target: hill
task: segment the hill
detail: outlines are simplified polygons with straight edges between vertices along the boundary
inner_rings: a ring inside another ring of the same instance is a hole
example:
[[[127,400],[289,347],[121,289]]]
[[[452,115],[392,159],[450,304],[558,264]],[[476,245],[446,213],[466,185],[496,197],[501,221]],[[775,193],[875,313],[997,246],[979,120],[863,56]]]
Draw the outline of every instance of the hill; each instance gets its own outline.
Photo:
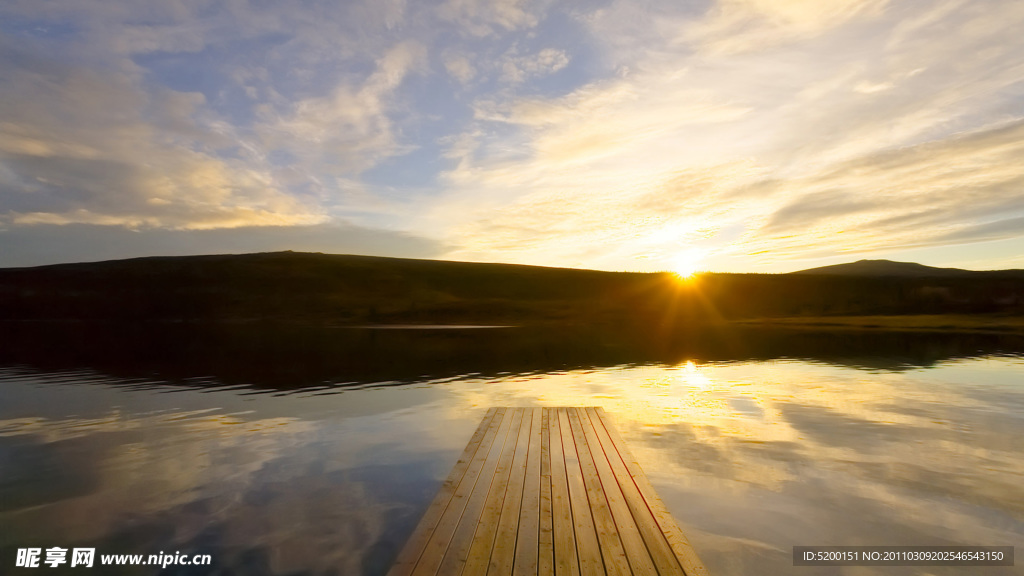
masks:
[[[282,252],[257,254],[147,258],[0,270],[0,320],[148,320],[197,322],[266,320],[341,325],[390,323],[491,324],[628,324],[656,329],[756,318],[929,314],[1024,313],[1024,275],[1019,271],[991,272],[921,273],[921,269],[945,271],[908,263],[866,261],[787,274],[705,274],[686,282],[669,273],[622,273],[546,267],[304,253]]]
[[[916,263],[891,261],[883,259],[873,260],[864,259],[854,262],[820,267],[797,271],[790,274],[840,275],[853,276],[888,276],[911,277],[960,276],[972,274],[972,271],[954,268],[941,268],[928,266]]]
[[[652,287],[665,284],[669,275],[635,274],[503,264],[490,264],[311,253],[278,252],[256,254],[143,258],[92,263],[52,265],[30,268],[0,269],[0,319],[49,319],[276,320],[349,324],[386,322],[441,323],[477,322],[518,324],[522,321],[565,321],[584,314],[604,314],[609,304],[638,310],[651,307],[653,301],[647,297]]]

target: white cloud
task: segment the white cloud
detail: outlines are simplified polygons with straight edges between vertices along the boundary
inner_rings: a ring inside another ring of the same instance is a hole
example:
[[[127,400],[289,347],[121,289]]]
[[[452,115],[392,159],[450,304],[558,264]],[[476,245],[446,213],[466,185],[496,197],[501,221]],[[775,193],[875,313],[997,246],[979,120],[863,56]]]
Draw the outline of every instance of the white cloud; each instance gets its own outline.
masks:
[[[332,46],[336,49],[342,44],[376,44],[375,33],[395,29],[403,23],[406,15],[406,0],[359,0],[351,2],[333,2],[325,0],[302,2],[285,1],[268,4],[246,0],[212,4],[206,0],[172,0],[160,2],[139,2],[132,0],[106,0],[102,2],[84,2],[76,0],[51,0],[44,5],[30,0],[12,0],[5,3],[0,12],[19,19],[42,22],[41,26],[73,24],[85,41],[78,44],[77,48],[97,53],[134,54],[154,52],[197,52],[210,45],[226,45],[234,41],[274,34],[292,36],[290,42],[305,47],[307,56],[323,57],[322,48]]]
[[[119,34],[115,35],[111,40],[116,52],[127,54],[135,54],[155,52],[200,52],[206,45],[206,31],[199,26],[191,25],[154,26],[142,25],[128,25],[122,27]]]
[[[476,75],[476,69],[465,55],[449,55],[444,58],[444,63],[446,70],[453,78],[457,79],[460,83],[465,84],[469,83]]]
[[[199,228],[316,223],[323,219],[315,207],[306,205],[278,189],[269,175],[239,161],[217,157],[212,151],[231,142],[200,122],[205,103],[202,95],[167,91],[143,92],[131,77],[122,73],[76,69],[45,62],[43,67],[8,66],[2,74],[9,87],[0,95],[0,204],[4,221],[19,223],[86,223],[177,228]],[[0,55],[9,63],[19,62],[18,56],[9,53]]]
[[[1017,222],[1024,213],[1024,167],[1014,160],[1024,154],[1024,122],[1018,121],[1008,125],[894,151],[871,155],[834,166],[830,170],[805,178],[769,183],[769,187],[785,188],[785,204],[775,210],[762,229],[748,240],[751,246],[771,247],[775,251],[788,250],[792,240],[838,232],[844,234],[827,241],[837,250],[853,252],[936,245],[955,237],[961,242],[991,240],[1024,233],[1024,229]]]
[[[880,82],[874,83],[867,81],[862,81],[855,86],[854,90],[863,94],[871,94],[886,91],[893,88],[894,84],[890,82]]]
[[[509,31],[536,26],[539,20],[539,3],[532,0],[447,0],[438,8],[438,13],[442,19],[454,22],[471,35],[478,36],[486,36],[501,31]]]
[[[514,54],[507,55],[503,60],[501,66],[501,79],[506,82],[519,83],[534,78],[550,75],[566,67],[570,61],[568,55],[562,50],[547,48],[535,54],[521,57]]]
[[[888,0],[720,0],[716,9],[716,17],[726,14],[739,18],[759,17],[776,24],[806,30],[821,31],[845,22],[855,16],[866,13],[877,15],[885,8]]]
[[[683,26],[683,38],[701,45],[702,49],[714,52],[734,54],[786,44],[815,37],[852,20],[876,18],[884,13],[889,0],[719,0],[711,9],[704,20]]]
[[[270,119],[258,128],[269,148],[286,150],[297,157],[302,168],[312,173],[345,174],[357,174],[370,168],[385,158],[408,151],[400,142],[389,114],[395,105],[395,92],[409,73],[423,66],[425,59],[423,46],[408,41],[394,47],[377,60],[375,71],[359,85],[342,84],[334,88],[329,95],[301,100],[291,105],[289,113],[283,116]]]

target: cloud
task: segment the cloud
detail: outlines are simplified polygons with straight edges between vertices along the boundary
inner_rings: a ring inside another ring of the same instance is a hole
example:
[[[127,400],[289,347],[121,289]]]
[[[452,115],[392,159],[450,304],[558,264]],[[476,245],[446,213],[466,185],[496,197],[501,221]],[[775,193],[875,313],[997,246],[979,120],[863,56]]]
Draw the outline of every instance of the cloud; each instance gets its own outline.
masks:
[[[931,240],[935,244],[960,243],[967,242],[983,242],[995,240],[1018,238],[1024,235],[1024,216],[1008,218],[998,218],[992,221],[974,225],[961,226],[956,230],[947,234],[936,237]]]
[[[161,26],[136,25],[122,27],[121,32],[113,38],[113,47],[116,52],[127,54],[141,54],[155,52],[200,52],[206,45],[206,35],[200,27],[190,26]]]
[[[734,54],[781,45],[814,37],[855,19],[877,18],[884,13],[889,0],[720,0],[713,5],[703,20],[683,26],[684,36],[688,41],[698,43],[703,50],[719,53]]]
[[[716,98],[710,92],[692,87],[680,78],[661,78],[653,74],[642,78],[593,83],[559,99],[525,98],[499,104],[488,102],[481,103],[475,112],[478,119],[524,128],[533,139],[531,147],[538,153],[538,157],[560,163],[576,163],[589,161],[612,154],[627,156],[639,146],[664,139],[683,140],[681,133],[694,127],[728,123],[739,119],[749,112],[749,108]]]
[[[476,70],[467,57],[463,55],[447,55],[444,60],[444,65],[447,72],[461,83],[466,84],[472,80],[476,74]]]
[[[387,157],[404,153],[410,149],[400,144],[389,114],[395,105],[395,92],[409,73],[423,66],[425,59],[423,47],[413,42],[404,42],[392,48],[377,60],[375,71],[359,84],[341,83],[326,96],[303,99],[289,106],[289,112],[281,116],[267,118],[257,129],[269,150],[284,150],[295,156],[307,171],[334,174],[357,174],[368,169]]]
[[[519,57],[512,54],[506,56],[501,65],[501,79],[506,82],[519,83],[531,78],[547,76],[565,68],[569,63],[569,58],[564,51],[550,48],[546,48],[533,55]]]
[[[153,4],[121,0],[99,2],[80,2],[73,0],[54,0],[43,6],[30,0],[11,0],[1,10],[10,18],[39,24],[40,29],[67,27],[78,35],[78,49],[85,49],[95,55],[106,53],[132,55],[156,52],[197,52],[212,46],[223,46],[240,41],[274,34],[291,36],[289,42],[304,46],[309,56],[328,56],[319,49],[325,46],[369,42],[375,33],[394,29],[405,20],[406,0],[369,0],[339,3],[322,0],[301,3],[283,2],[267,5],[249,0],[236,0],[230,3],[212,4],[204,0],[177,0]]]
[[[239,161],[217,156],[214,151],[231,143],[202,122],[204,99],[201,94],[160,90],[144,93],[129,74],[68,67],[47,61],[37,68],[31,60],[6,49],[0,55],[6,63],[2,75],[8,86],[0,96],[0,194],[1,220],[16,223],[88,223],[192,229],[267,224],[312,224],[324,219],[314,208],[279,190],[267,173]]]
[[[538,24],[539,3],[531,0],[447,0],[437,9],[441,19],[456,23],[461,29],[473,36],[487,36],[502,31],[512,31],[523,28],[532,28]]]
[[[837,25],[856,15],[866,12],[877,13],[887,5],[887,0],[721,0],[717,9],[722,12],[729,12],[733,11],[750,15],[755,15],[773,22],[803,28],[819,30]]]
[[[796,249],[787,245],[796,240],[842,233],[827,242],[837,249],[852,252],[874,250],[889,247],[916,247],[982,241],[1005,238],[1020,234],[1019,218],[1006,217],[1024,214],[1024,168],[1015,159],[1024,154],[1024,121],[894,151],[864,156],[809,178],[769,183],[760,193],[777,194],[783,186],[789,200],[775,211],[750,246],[774,247],[775,251]]]
[[[658,184],[646,180],[632,185],[624,181],[606,188],[601,181],[612,176],[605,172],[573,176],[571,171],[542,181],[541,192],[533,192],[500,207],[469,208],[450,243],[454,249],[448,256],[463,259],[495,260],[624,269],[623,263],[655,269],[667,269],[677,256],[695,243],[718,234],[727,223],[752,216],[752,206],[737,207],[721,201],[721,195],[736,181],[748,180],[758,173],[755,165],[736,164],[677,173]]]

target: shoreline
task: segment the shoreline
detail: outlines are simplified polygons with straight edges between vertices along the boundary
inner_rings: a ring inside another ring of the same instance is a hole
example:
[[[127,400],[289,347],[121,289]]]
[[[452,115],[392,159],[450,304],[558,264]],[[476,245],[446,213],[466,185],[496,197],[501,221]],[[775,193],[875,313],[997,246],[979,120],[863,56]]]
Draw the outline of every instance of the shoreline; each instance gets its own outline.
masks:
[[[729,324],[741,326],[758,326],[806,329],[911,331],[915,332],[928,331],[946,332],[951,331],[962,332],[1005,333],[1024,333],[1024,316],[1014,315],[952,315],[932,314],[934,315],[892,315],[789,317],[746,319],[728,321]]]
[[[403,319],[393,322],[353,323],[280,316],[231,318],[138,318],[134,319],[114,318],[0,318],[0,325],[65,325],[69,324],[124,325],[231,326],[258,325],[367,330],[486,330],[518,328],[546,328],[585,329],[597,327],[636,327],[635,319],[609,318],[597,315],[591,318],[539,319],[520,318],[517,324],[494,322],[494,319],[479,318],[469,322],[464,318],[453,320],[436,319],[431,322],[413,322]],[[830,331],[839,330],[864,330],[914,332],[951,332],[1005,334],[1024,334],[1024,315],[1002,315],[930,314],[924,315],[807,316],[792,316],[712,320],[700,319],[689,324],[689,329],[768,328]]]

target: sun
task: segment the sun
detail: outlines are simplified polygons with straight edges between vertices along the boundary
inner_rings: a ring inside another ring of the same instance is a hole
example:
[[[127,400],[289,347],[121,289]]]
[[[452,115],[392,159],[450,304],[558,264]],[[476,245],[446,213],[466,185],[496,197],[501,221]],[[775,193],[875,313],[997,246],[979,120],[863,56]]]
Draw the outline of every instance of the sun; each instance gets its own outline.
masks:
[[[695,249],[690,249],[678,255],[674,260],[673,265],[673,272],[681,278],[686,279],[692,278],[699,270],[699,266],[706,253],[703,251]]]

